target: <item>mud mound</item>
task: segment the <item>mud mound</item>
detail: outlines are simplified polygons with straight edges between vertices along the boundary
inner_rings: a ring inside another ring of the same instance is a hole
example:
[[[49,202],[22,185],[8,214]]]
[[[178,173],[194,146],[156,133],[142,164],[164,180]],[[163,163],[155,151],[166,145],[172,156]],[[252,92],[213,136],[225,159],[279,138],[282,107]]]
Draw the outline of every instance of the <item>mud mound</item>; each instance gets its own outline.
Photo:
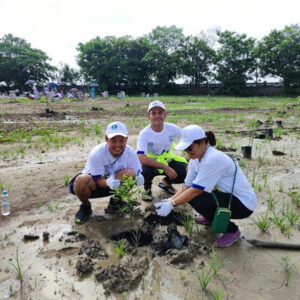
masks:
[[[85,275],[90,274],[93,270],[93,265],[94,265],[91,259],[87,258],[79,258],[76,264],[77,275],[79,275],[81,277]]]
[[[147,257],[143,257],[134,262],[133,257],[126,257],[117,265],[111,265],[104,269],[100,270],[100,272],[95,275],[96,280],[102,283],[103,287],[108,295],[113,292],[121,293],[136,288],[144,275],[145,275],[149,267],[149,261]]]
[[[95,258],[104,259],[108,258],[108,255],[105,250],[100,244],[98,240],[86,240],[82,245],[82,246],[79,251],[78,255],[86,254],[88,258]]]

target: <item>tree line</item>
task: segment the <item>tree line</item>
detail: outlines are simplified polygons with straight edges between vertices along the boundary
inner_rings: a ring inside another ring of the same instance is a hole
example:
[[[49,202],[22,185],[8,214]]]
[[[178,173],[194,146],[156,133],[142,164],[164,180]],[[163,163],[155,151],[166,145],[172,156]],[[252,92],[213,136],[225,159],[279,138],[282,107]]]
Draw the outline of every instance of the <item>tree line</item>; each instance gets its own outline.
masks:
[[[103,38],[97,37],[85,43],[79,43],[77,47],[77,62],[81,71],[77,71],[65,64],[59,69],[49,64],[49,57],[41,50],[32,48],[26,41],[8,34],[0,39],[0,82],[4,81],[7,85],[21,87],[27,79],[34,79],[42,83],[50,78],[68,82],[75,82],[82,78],[86,82],[98,82],[100,90],[133,90],[137,92],[147,92],[154,84],[158,91],[173,86],[177,78],[182,78],[186,84],[191,85],[196,94],[201,84],[216,82],[222,83],[223,94],[242,94],[248,80],[258,82],[269,76],[278,77],[287,90],[300,85],[300,26],[296,24],[287,26],[280,30],[272,30],[269,34],[258,40],[236,32],[216,30],[207,35],[203,34],[196,36],[185,36],[182,29],[175,26],[165,27],[158,26],[149,33],[141,37],[135,38],[128,36],[119,37],[107,36]]]

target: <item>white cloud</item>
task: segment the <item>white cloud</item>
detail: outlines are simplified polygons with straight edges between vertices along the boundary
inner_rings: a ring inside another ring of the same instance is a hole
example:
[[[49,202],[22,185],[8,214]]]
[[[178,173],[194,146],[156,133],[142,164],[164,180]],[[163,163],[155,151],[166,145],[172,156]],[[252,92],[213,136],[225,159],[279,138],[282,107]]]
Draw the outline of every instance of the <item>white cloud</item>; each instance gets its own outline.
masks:
[[[190,0],[184,1],[180,0],[153,0],[149,1],[137,0],[112,0],[108,1],[94,0],[0,0],[1,17],[0,22],[0,37],[8,33],[26,39],[33,47],[41,49],[49,55],[55,65],[62,62],[75,66],[76,47],[79,42],[86,42],[97,36],[113,35],[118,36],[129,35],[137,37],[148,33],[157,26],[168,26],[175,25],[183,29],[185,34],[197,35],[201,31],[216,27],[236,31],[256,38],[260,38],[268,33],[273,29],[280,29],[287,25],[299,22],[300,1],[296,0],[275,1],[271,0],[254,0],[250,1],[232,0]]]

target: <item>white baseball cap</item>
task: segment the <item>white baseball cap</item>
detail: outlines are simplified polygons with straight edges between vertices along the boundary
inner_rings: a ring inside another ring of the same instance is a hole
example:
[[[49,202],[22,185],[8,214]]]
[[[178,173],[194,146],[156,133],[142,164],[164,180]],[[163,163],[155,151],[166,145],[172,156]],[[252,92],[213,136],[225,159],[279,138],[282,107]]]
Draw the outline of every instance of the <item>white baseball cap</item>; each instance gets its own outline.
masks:
[[[191,125],[184,127],[182,130],[181,137],[179,142],[175,147],[174,149],[179,150],[184,150],[190,146],[195,140],[206,138],[206,136],[205,132],[200,126],[196,125]]]
[[[148,107],[148,114],[150,110],[156,107],[160,107],[161,108],[165,111],[166,111],[165,106],[161,101],[157,100],[156,100],[152,102],[151,102]]]
[[[122,123],[117,121],[109,124],[106,129],[106,135],[109,139],[114,137],[118,135],[125,137],[129,136],[128,135],[128,132],[126,126]]]

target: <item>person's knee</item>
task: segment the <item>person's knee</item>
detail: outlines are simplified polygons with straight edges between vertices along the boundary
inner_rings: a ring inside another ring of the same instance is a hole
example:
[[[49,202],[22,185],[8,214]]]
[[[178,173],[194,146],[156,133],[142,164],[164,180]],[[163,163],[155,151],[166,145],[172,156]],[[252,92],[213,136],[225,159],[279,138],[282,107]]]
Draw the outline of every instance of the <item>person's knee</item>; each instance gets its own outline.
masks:
[[[122,181],[124,177],[126,178],[130,177],[135,178],[136,176],[136,174],[134,170],[132,169],[126,168],[128,169],[123,169],[119,171],[116,173],[115,178],[116,178]]]
[[[76,177],[74,184],[74,191],[76,194],[86,190],[87,189],[92,190],[94,187],[95,183],[91,176],[87,174],[80,174],[80,175]]]

